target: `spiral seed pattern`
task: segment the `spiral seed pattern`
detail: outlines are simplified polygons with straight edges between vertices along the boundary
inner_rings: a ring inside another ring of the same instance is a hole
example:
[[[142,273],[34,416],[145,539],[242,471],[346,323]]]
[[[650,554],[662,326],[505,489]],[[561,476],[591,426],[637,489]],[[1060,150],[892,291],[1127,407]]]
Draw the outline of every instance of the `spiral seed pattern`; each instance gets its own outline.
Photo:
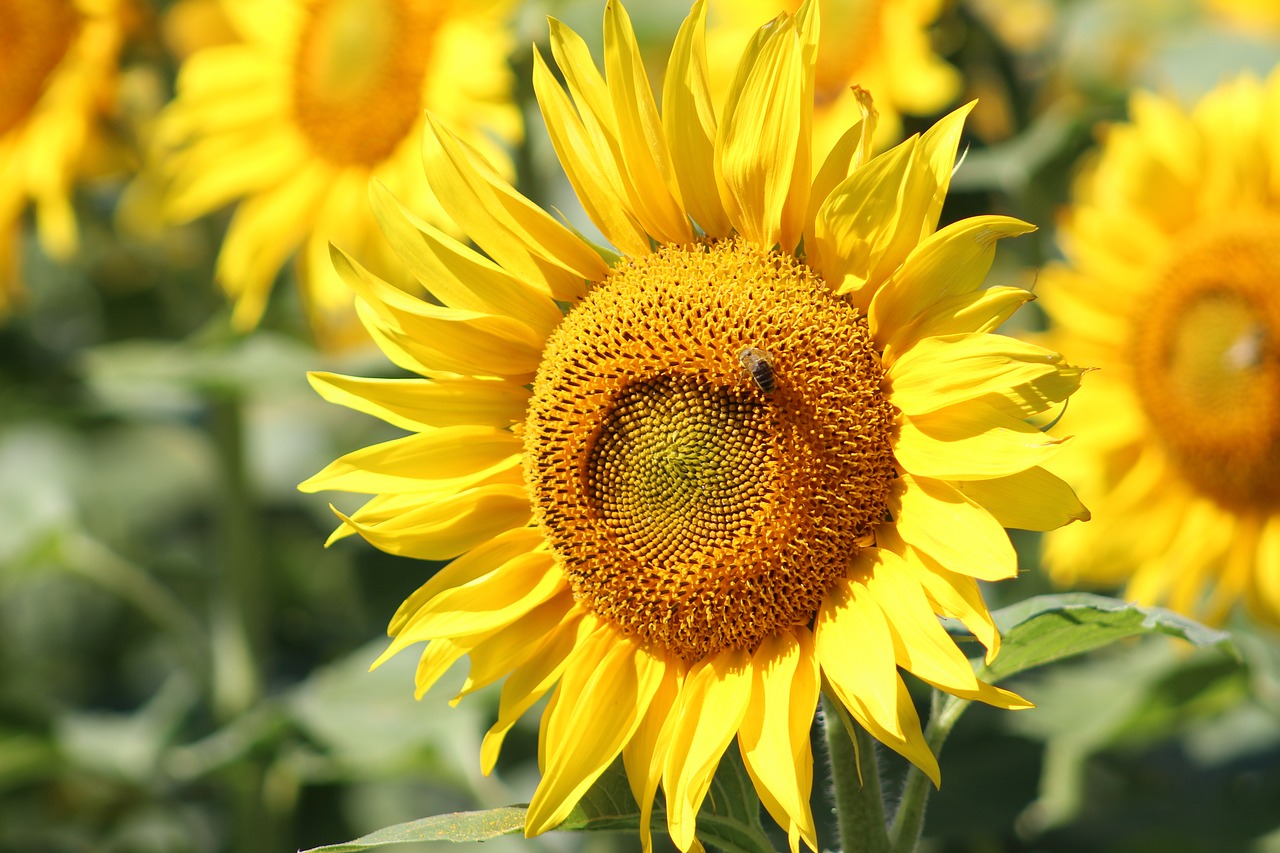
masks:
[[[797,259],[729,240],[662,248],[647,257],[625,261],[570,312],[548,342],[524,428],[526,477],[536,515],[579,603],[638,640],[691,663],[727,648],[755,649],[763,638],[785,627],[810,623],[830,585],[845,574],[850,558],[874,539],[896,471],[891,447],[896,413],[881,391],[883,372],[864,317]],[[753,345],[768,349],[774,382],[766,392],[743,367],[739,354]]]

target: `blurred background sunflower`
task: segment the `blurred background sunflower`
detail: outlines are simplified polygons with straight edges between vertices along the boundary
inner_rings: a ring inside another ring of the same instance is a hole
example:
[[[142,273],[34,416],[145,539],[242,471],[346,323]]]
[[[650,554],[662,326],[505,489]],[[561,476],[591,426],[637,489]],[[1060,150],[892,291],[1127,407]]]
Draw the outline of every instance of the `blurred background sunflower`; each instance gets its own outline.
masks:
[[[511,173],[509,147],[521,134],[519,111],[511,100],[510,35],[505,26],[511,3],[432,0],[223,0],[222,9],[236,40],[200,49],[186,59],[178,74],[176,98],[157,122],[154,158],[164,186],[164,216],[182,222],[236,202],[217,261],[216,279],[234,303],[233,326],[242,331],[258,324],[282,265],[292,257],[304,307],[321,342],[339,346],[357,341],[350,295],[328,262],[328,243],[334,242],[405,287],[414,283],[394,276],[383,240],[367,211],[368,185],[375,179],[430,222],[446,222],[421,173],[418,153],[425,109],[451,123],[506,174]]]
[[[1257,617],[1280,626],[1280,293],[1280,71],[1263,82],[1250,75],[1222,83],[1189,110],[1166,98],[1138,92],[1130,102],[1131,121],[1108,128],[1097,162],[1081,177],[1060,230],[1068,264],[1048,267],[1040,281],[1041,302],[1054,324],[1053,340],[1101,370],[1062,422],[1063,430],[1088,423],[1075,448],[1059,460],[1064,473],[1094,498],[1095,522],[1082,533],[1063,531],[1049,536],[1046,561],[1058,583],[1126,584],[1126,596],[1218,622],[1239,602]]]
[[[22,239],[21,218],[30,204],[34,209],[38,239],[44,251],[56,259],[67,260],[80,244],[71,195],[75,184],[82,179],[123,165],[112,161],[107,124],[113,110],[115,86],[123,41],[133,10],[127,0],[53,0],[37,3],[10,0],[0,7],[0,18],[5,22],[0,38],[0,71],[4,81],[0,89],[0,316],[22,297],[19,248]]]
[[[0,487],[0,851],[215,853],[291,850],[338,842],[414,817],[528,801],[539,780],[537,710],[512,723],[487,778],[477,758],[503,703],[498,686],[480,687],[455,709],[447,701],[467,684],[463,667],[448,667],[420,703],[413,699],[415,661],[403,654],[367,671],[385,647],[386,618],[443,564],[392,557],[351,536],[324,548],[337,509],[354,518],[363,496],[298,494],[295,486],[347,451],[402,437],[405,421],[386,423],[326,403],[306,384],[308,370],[406,383],[414,374],[361,343],[350,295],[328,278],[328,241],[411,294],[425,291],[389,267],[364,182],[375,174],[422,223],[461,235],[425,195],[416,104],[430,108],[517,189],[591,241],[604,235],[576,200],[536,109],[533,48],[550,57],[548,14],[581,34],[597,66],[603,61],[602,0],[513,0],[505,4],[195,0],[0,0]],[[1265,230],[1275,195],[1275,69],[1280,62],[1274,3],[1224,0],[944,0],[934,3],[823,3],[824,33],[873,9],[904,31],[859,30],[844,43],[904,71],[921,100],[897,102],[855,69],[844,83],[868,88],[881,115],[881,151],[975,97],[938,227],[992,212],[1039,226],[1000,246],[987,283],[1038,294],[1001,331],[1078,337],[1070,362],[1093,367],[1059,425],[1083,472],[1157,471],[1164,486],[1133,520],[1119,521],[1123,495],[1090,472],[1080,487],[1103,542],[1056,578],[1079,578],[1106,551],[1098,580],[1125,594],[1133,548],[1153,554],[1170,522],[1150,512],[1171,505],[1198,516],[1180,559],[1194,572],[1150,572],[1133,593],[1197,606],[1232,629],[1245,663],[1156,641],[1122,644],[1003,684],[1038,707],[1015,714],[978,705],[966,714],[939,756],[944,784],[926,811],[925,837],[936,851],[1276,851],[1280,845],[1280,639],[1262,617],[1274,606],[1270,506],[1208,496],[1170,454],[1170,419],[1142,407],[1101,406],[1136,370],[1100,332],[1136,321],[1175,330],[1181,367],[1227,378],[1210,389],[1265,388],[1274,353],[1271,315],[1240,295],[1202,300],[1190,315],[1169,310],[1143,288],[1174,252],[1192,253],[1244,219]],[[640,53],[656,91],[688,1],[629,5]],[[982,589],[993,611],[1057,589],[1042,565],[1039,533],[1013,529],[1019,576]],[[533,840],[494,839],[488,850],[637,851],[633,835],[549,833]],[[523,407],[507,397],[460,394],[429,412]],[[1261,408],[1229,420],[1265,446],[1272,422]],[[814,832],[822,848],[835,836],[829,807],[813,800]],[[1054,306],[1085,272],[1099,298]],[[1224,253],[1214,271],[1240,271],[1266,251]],[[922,720],[929,714],[928,690],[909,674],[902,681]],[[708,25],[734,28],[736,5],[714,2]],[[794,7],[782,2],[747,14],[752,26]],[[862,101],[842,96],[846,127],[862,118]],[[907,763],[888,750],[882,769],[893,779]],[[788,847],[787,833],[764,817],[776,849]],[[1123,222],[1107,228],[1098,210],[1121,211]],[[822,747],[814,752],[814,782],[826,772]],[[1098,438],[1080,419],[1100,408]],[[430,51],[399,50],[422,35]]]

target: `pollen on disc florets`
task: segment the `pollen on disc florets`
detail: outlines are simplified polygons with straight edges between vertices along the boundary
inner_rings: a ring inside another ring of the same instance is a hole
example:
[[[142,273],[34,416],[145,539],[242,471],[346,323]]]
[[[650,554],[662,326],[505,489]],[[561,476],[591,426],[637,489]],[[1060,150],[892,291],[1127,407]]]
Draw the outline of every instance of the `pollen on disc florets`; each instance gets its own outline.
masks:
[[[1184,478],[1199,491],[1232,510],[1280,507],[1280,292],[1280,216],[1261,216],[1228,220],[1183,242],[1160,276],[1135,327],[1132,357],[1135,387],[1157,435]]]
[[[625,261],[568,314],[547,343],[524,429],[526,472],[535,514],[580,603],[634,639],[692,663],[727,648],[754,650],[762,639],[780,629],[809,623],[825,595],[883,519],[895,469],[891,441],[896,412],[881,391],[883,372],[864,317],[792,256],[765,251],[737,239],[665,247],[646,257]],[[738,359],[748,346],[764,351],[773,363],[772,386],[762,387]]]

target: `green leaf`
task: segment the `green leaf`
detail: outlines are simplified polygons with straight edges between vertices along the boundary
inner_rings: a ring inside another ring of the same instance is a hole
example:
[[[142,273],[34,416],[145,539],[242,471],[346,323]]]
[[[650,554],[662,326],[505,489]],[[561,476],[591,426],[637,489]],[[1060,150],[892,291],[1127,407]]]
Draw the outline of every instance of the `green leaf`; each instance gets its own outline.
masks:
[[[313,848],[302,853],[354,853],[388,845],[428,841],[483,841],[520,832],[524,825],[526,808],[522,806],[512,806],[488,810],[438,815],[382,828],[349,842]]]
[[[758,799],[736,749],[729,749],[721,760],[707,799],[698,817],[698,837],[706,844],[730,853],[773,853],[773,848],[760,823]],[[482,841],[522,832],[527,806],[520,805],[487,810],[434,816],[383,828],[349,842],[316,848],[302,853],[354,853],[388,845],[426,841]],[[633,797],[621,761],[616,761],[602,775],[556,830],[565,831],[623,832],[639,834],[639,809]],[[651,820],[654,833],[666,833],[665,813],[656,809]]]
[[[1086,592],[1034,597],[992,613],[1003,639],[1000,653],[993,663],[980,669],[979,678],[993,683],[1029,669],[1087,652],[1127,638],[1150,634],[1161,634],[1183,639],[1198,647],[1214,647],[1239,660],[1238,652],[1228,633],[1211,629],[1186,617],[1163,608],[1146,607]]]

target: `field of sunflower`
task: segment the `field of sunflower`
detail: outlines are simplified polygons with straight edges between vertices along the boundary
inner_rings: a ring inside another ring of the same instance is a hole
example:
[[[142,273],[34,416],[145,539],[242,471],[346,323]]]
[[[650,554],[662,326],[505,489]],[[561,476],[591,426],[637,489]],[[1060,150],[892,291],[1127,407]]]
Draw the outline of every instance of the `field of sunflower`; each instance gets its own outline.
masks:
[[[1280,6],[1270,0],[476,0],[0,0],[0,853],[211,853],[455,849],[457,844],[576,853],[639,851],[1280,851]]]

